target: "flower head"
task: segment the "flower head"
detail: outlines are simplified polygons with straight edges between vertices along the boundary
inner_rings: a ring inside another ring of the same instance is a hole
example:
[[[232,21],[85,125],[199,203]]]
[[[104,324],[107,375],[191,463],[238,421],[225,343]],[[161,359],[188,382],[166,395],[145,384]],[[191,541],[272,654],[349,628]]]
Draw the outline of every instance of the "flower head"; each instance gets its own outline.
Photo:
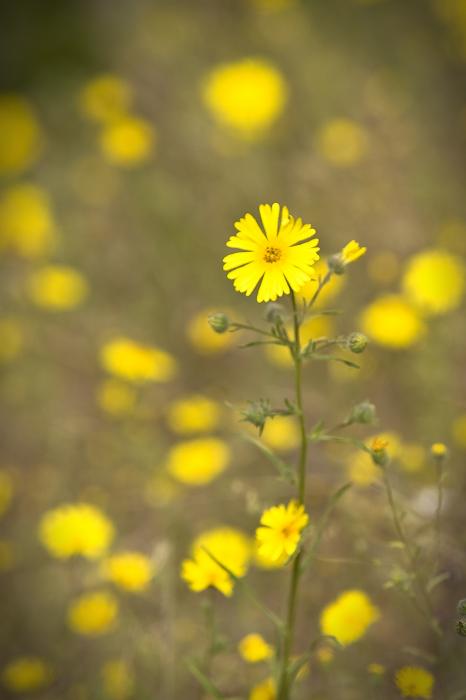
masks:
[[[410,666],[405,666],[397,671],[395,677],[395,682],[404,697],[424,698],[429,700],[432,696],[434,681],[433,675],[422,667]]]
[[[48,265],[38,270],[31,275],[29,282],[29,294],[32,300],[37,306],[54,311],[59,311],[72,309],[79,305],[85,298],[88,292],[88,285],[86,280],[79,272],[68,266],[56,265]]]
[[[230,460],[230,451],[226,443],[217,438],[211,437],[183,441],[173,446],[170,451],[167,460],[167,469],[174,478],[183,483],[194,486],[207,484],[223,472],[227,467]]]
[[[431,453],[435,458],[439,459],[443,459],[447,456],[448,452],[448,450],[447,446],[443,443],[438,442],[431,445]]]
[[[155,347],[140,344],[126,337],[118,337],[109,341],[102,347],[100,357],[102,366],[111,374],[136,384],[140,384],[151,381],[156,382],[164,382],[170,380],[176,372],[176,362],[169,353]]]
[[[154,568],[152,563],[149,558],[140,552],[126,551],[111,556],[103,561],[101,570],[103,577],[125,590],[136,593],[143,591],[147,589],[154,574]]]
[[[413,345],[424,335],[425,329],[424,323],[414,309],[403,297],[389,294],[378,298],[363,310],[361,317],[362,330],[377,343],[395,349],[402,349]]]
[[[277,696],[276,695],[276,687],[273,678],[268,678],[253,687],[249,696],[249,700],[275,700]]]
[[[361,247],[355,240],[351,240],[349,243],[344,246],[340,253],[341,258],[344,264],[347,265],[355,261],[365,254],[367,250],[366,246]]]
[[[18,174],[30,167],[36,161],[42,146],[42,135],[40,126],[28,101],[18,95],[12,94],[2,94],[0,98],[0,176]]]
[[[311,237],[316,233],[309,224],[304,224],[300,218],[296,219],[290,215],[287,207],[281,207],[277,202],[272,205],[265,204],[258,206],[263,227],[262,229],[256,219],[249,213],[234,224],[238,232],[227,241],[227,247],[239,249],[241,252],[232,253],[224,257],[223,262],[228,278],[232,279],[236,290],[249,296],[260,282],[257,297],[258,302],[274,301],[284,294],[290,294],[290,289],[297,291],[311,279],[314,263],[319,259],[318,250],[318,239]]]
[[[2,671],[2,680],[3,684],[8,690],[18,693],[27,693],[42,689],[49,685],[53,678],[53,672],[49,664],[37,657],[28,657],[19,657],[9,662]]]
[[[410,259],[403,277],[403,288],[410,301],[423,313],[429,315],[442,314],[456,309],[461,303],[466,286],[465,267],[461,258],[441,249],[430,249],[419,253]]]
[[[102,685],[106,696],[111,700],[125,700],[133,696],[134,684],[134,680],[132,671],[128,663],[121,659],[113,659],[105,663],[101,670]]]
[[[238,647],[239,652],[243,659],[249,663],[256,663],[270,658],[273,654],[273,649],[264,639],[260,634],[253,633],[247,635],[240,640]]]
[[[37,258],[46,254],[53,248],[57,238],[56,227],[49,199],[46,192],[41,188],[31,184],[15,184],[4,190],[0,199],[0,247],[7,247],[19,255],[28,258]]]
[[[256,531],[256,535],[259,545],[259,552],[269,559],[277,561],[285,556],[290,557],[296,550],[299,544],[302,530],[306,527],[309,519],[304,507],[293,500],[286,505],[282,504],[271,508],[263,512],[260,522],[261,526]]]
[[[112,524],[103,513],[94,506],[85,503],[63,505],[53,510],[47,511],[41,519],[39,527],[39,537],[42,543],[52,555],[60,559],[67,559],[77,554],[89,559],[95,559],[103,555],[111,543],[114,535],[114,529]]]
[[[206,432],[216,428],[220,419],[220,407],[218,403],[202,395],[188,395],[186,397],[176,400],[169,405],[167,413],[167,422],[172,431],[179,434],[189,434]]]
[[[106,125],[101,135],[100,144],[103,154],[110,163],[121,167],[132,168],[148,160],[154,149],[156,142],[156,132],[152,124],[143,119],[131,116],[124,116]]]
[[[334,601],[325,607],[320,618],[320,623],[322,634],[335,637],[339,643],[345,646],[359,640],[366,632],[370,625],[380,618],[380,610],[373,605],[369,598],[362,590],[350,590],[344,592]]]
[[[112,594],[105,591],[97,591],[90,593],[85,593],[74,600],[69,607],[68,612],[68,624],[73,631],[79,634],[92,637],[99,636],[108,632],[115,623],[117,619],[119,609],[117,600]]]

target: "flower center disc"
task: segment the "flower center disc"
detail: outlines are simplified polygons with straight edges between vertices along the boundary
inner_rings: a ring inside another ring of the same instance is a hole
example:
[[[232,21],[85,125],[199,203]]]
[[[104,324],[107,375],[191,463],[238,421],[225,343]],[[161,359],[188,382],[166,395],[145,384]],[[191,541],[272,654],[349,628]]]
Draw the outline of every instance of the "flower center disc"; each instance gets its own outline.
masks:
[[[268,246],[265,250],[264,257],[264,261],[268,263],[273,263],[278,261],[281,257],[282,253],[281,249],[272,246]]]

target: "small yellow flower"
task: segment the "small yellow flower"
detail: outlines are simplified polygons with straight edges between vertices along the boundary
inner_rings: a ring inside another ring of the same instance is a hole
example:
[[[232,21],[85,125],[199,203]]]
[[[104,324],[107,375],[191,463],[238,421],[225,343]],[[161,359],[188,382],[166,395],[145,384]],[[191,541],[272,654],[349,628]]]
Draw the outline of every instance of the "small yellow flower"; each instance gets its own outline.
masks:
[[[84,503],[62,505],[55,509],[47,511],[43,516],[39,525],[39,539],[52,556],[61,559],[67,559],[76,555],[80,555],[88,559],[96,559],[104,555],[114,538],[114,529],[112,524],[104,514],[94,506]]]
[[[30,167],[37,159],[40,153],[42,145],[42,135],[40,126],[28,101],[20,96],[13,94],[2,94],[0,98],[0,175],[13,175],[21,173]]]
[[[0,248],[5,247],[26,258],[37,258],[50,252],[54,247],[57,237],[55,224],[48,195],[43,189],[31,184],[17,184],[5,189],[0,198]]]
[[[260,683],[253,687],[249,696],[249,700],[276,700],[276,691],[275,684],[272,678],[268,678]]]
[[[181,442],[173,446],[169,452],[166,465],[169,472],[174,478],[183,483],[194,486],[207,484],[221,474],[227,467],[230,460],[230,451],[226,443],[217,438],[200,438]]]
[[[321,156],[331,164],[337,167],[348,167],[354,165],[360,161],[366,153],[368,148],[368,140],[366,132],[358,123],[349,119],[341,118],[337,118],[329,121],[322,127],[317,136],[316,146]]]
[[[434,443],[431,447],[431,454],[435,457],[439,458],[443,458],[447,455],[448,451],[448,450],[447,446],[443,443]]]
[[[206,309],[199,312],[192,317],[188,323],[187,328],[187,337],[192,346],[202,355],[210,355],[226,351],[234,345],[238,344],[239,333],[233,333],[227,332],[220,334],[214,331],[210,325],[208,320],[210,316],[214,315],[215,310],[211,309]],[[226,315],[235,315],[233,311],[229,311]]]
[[[226,596],[230,596],[233,591],[234,582],[228,573],[213,560],[211,554],[235,575],[241,577],[246,574],[252,551],[251,541],[240,531],[229,527],[220,527],[202,533],[194,542],[191,550],[192,558],[183,561],[181,575],[193,591],[199,592],[212,587],[217,589]]]
[[[340,254],[343,264],[347,265],[355,261],[365,254],[367,250],[367,247],[362,247],[355,240],[351,240],[348,244],[345,245]]]
[[[360,639],[371,625],[380,618],[380,610],[373,605],[369,598],[362,590],[348,590],[343,593],[334,601],[326,606],[321,614],[320,623],[322,634],[335,637],[341,645],[346,646]]]
[[[421,339],[425,332],[425,325],[413,308],[403,297],[395,295],[387,295],[378,298],[363,310],[360,319],[362,330],[377,343],[395,349],[401,349],[411,346]]]
[[[125,700],[133,695],[134,687],[134,677],[131,669],[126,661],[119,659],[114,659],[106,662],[102,668],[101,674],[103,689],[106,696],[111,700]]]
[[[234,63],[220,65],[213,69],[204,82],[203,89],[203,98],[206,106],[218,122],[232,129],[240,136],[247,140],[255,140],[267,130],[282,112],[287,98],[287,88],[281,73],[273,66],[265,61],[254,59],[247,59]]]
[[[110,373],[118,377],[137,384],[153,381],[158,382],[164,382],[172,379],[176,371],[176,363],[172,356],[166,352],[155,347],[139,344],[129,338],[117,337],[107,342],[101,349],[100,357],[102,366]]]
[[[168,407],[167,416],[167,422],[172,431],[178,434],[188,434],[206,432],[210,431],[216,428],[219,422],[221,413],[220,407],[218,403],[202,395],[190,395],[172,402]]]
[[[262,514],[260,522],[262,526],[256,530],[256,535],[259,545],[259,551],[267,558],[273,560],[280,560],[285,554],[288,558],[297,550],[301,536],[301,531],[306,527],[309,519],[304,507],[293,500],[286,505],[283,504],[271,507]]]
[[[20,354],[23,344],[23,333],[21,324],[14,317],[4,317],[0,319],[0,364],[9,362],[15,358]]]
[[[369,454],[363,451],[356,451],[348,459],[346,466],[346,469],[348,477],[356,486],[366,487],[379,482],[381,475],[380,469],[375,465]]]
[[[298,425],[294,416],[276,416],[272,419],[267,421],[263,432],[261,438],[266,445],[278,451],[286,451],[295,449],[299,445],[300,435]]]
[[[385,438],[380,436],[375,436],[372,440],[370,445],[372,450],[376,452],[385,450],[388,446],[389,444],[389,440]]]
[[[130,386],[116,379],[105,379],[99,386],[97,392],[97,403],[103,411],[113,416],[124,416],[132,413],[135,407],[137,399],[136,391]]]
[[[286,552],[280,557],[276,560],[271,558],[262,552],[261,547],[261,543],[255,540],[254,545],[254,551],[253,555],[254,559],[254,563],[258,568],[271,571],[282,568],[287,564],[289,558]]]
[[[367,668],[369,674],[379,676],[385,674],[386,670],[386,669],[382,664],[376,663],[370,663]]]
[[[287,207],[281,207],[277,202],[272,205],[260,205],[259,209],[263,230],[251,213],[234,223],[238,233],[230,238],[225,245],[231,248],[238,248],[241,252],[232,253],[224,257],[224,269],[228,272],[227,277],[232,280],[236,290],[250,296],[260,281],[257,297],[258,302],[274,301],[284,294],[290,294],[290,289],[297,291],[312,278],[314,263],[319,259],[318,250],[318,239],[314,238],[315,230],[308,224],[304,224],[300,218],[296,219],[289,214]]]
[[[154,126],[146,120],[128,115],[106,125],[101,135],[100,146],[105,158],[112,164],[119,166],[131,168],[147,161],[153,152],[156,142],[156,132]]]
[[[466,412],[456,417],[452,425],[451,430],[453,439],[458,447],[466,450]]]
[[[429,315],[443,314],[458,308],[464,295],[465,287],[465,266],[461,258],[441,249],[430,249],[421,252],[411,258],[408,264],[403,277],[403,288],[409,300],[422,312]]]
[[[434,682],[434,676],[422,667],[410,666],[405,666],[398,670],[395,675],[395,682],[403,697],[411,697],[428,699],[432,697]]]
[[[92,637],[99,636],[108,632],[115,624],[118,616],[119,608],[117,600],[112,594],[105,591],[97,591],[90,593],[85,593],[74,600],[69,606],[67,620],[70,627],[73,631],[79,634]]]
[[[79,102],[81,110],[86,117],[95,121],[105,123],[119,118],[127,112],[130,106],[131,100],[131,89],[128,83],[116,75],[108,74],[104,74],[96,77],[89,81],[82,89],[79,96]]]
[[[29,280],[29,296],[37,306],[54,311],[70,310],[80,305],[88,293],[88,284],[84,277],[78,272],[70,267],[59,265],[49,265],[38,270],[32,274]]]
[[[143,591],[147,589],[155,572],[154,566],[148,557],[141,553],[132,551],[128,551],[115,554],[103,561],[101,570],[104,578],[114,583],[121,588],[128,591],[136,593]]]
[[[268,644],[260,634],[254,633],[247,635],[241,639],[238,645],[238,649],[240,654],[244,660],[250,663],[257,663],[269,659],[273,654],[273,647]]]
[[[36,657],[25,657],[16,658],[7,664],[2,672],[2,681],[4,686],[12,692],[19,693],[27,693],[39,690],[45,688],[52,682],[54,674],[50,665],[41,659]]]
[[[12,498],[14,489],[13,486],[13,481],[8,471],[0,468],[0,517],[3,516],[8,509],[10,505]]]

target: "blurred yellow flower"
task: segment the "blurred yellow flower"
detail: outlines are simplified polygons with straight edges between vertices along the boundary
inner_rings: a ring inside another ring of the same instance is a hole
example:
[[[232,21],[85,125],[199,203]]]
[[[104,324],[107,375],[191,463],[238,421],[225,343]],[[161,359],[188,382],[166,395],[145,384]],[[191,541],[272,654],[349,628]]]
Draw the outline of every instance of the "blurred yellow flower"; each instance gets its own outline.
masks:
[[[451,430],[453,439],[457,446],[461,448],[466,449],[466,413],[463,413],[455,418],[453,422]]]
[[[331,337],[334,331],[334,324],[332,319],[328,316],[319,316],[306,319],[301,326],[301,341],[303,345],[307,344],[311,339],[326,337]],[[288,347],[277,345],[265,345],[265,354],[270,361],[277,366],[291,369],[294,365]],[[292,338],[293,331],[292,326],[288,326],[287,331]]]
[[[435,457],[439,457],[443,458],[444,457],[448,454],[448,450],[447,446],[443,443],[437,442],[438,443],[433,443],[431,446],[431,454]]]
[[[103,666],[101,672],[102,682],[104,693],[110,700],[125,700],[133,695],[134,687],[134,677],[131,669],[127,662],[121,659],[115,659],[106,662]]]
[[[382,675],[386,672],[386,668],[381,664],[377,663],[370,663],[367,668],[368,672],[373,675]]]
[[[112,164],[124,167],[132,167],[137,166],[147,161],[153,152],[156,142],[156,132],[154,126],[146,120],[132,116],[127,116],[110,123],[101,132],[100,145],[105,158]]]
[[[197,394],[191,395],[175,400],[168,406],[167,415],[167,422],[171,430],[178,434],[187,434],[211,431],[217,427],[221,416],[221,409],[218,403],[202,395]]]
[[[291,500],[287,505],[282,504],[270,508],[263,512],[260,521],[261,526],[256,531],[256,537],[259,544],[259,550],[267,559],[276,560],[282,559],[285,555],[289,557],[297,550],[301,537],[301,533],[308,523],[309,518],[303,505]]]
[[[381,476],[380,468],[375,465],[371,457],[368,453],[361,451],[357,451],[351,455],[347,461],[346,470],[348,477],[354,484],[363,487],[369,486],[378,482]]]
[[[210,72],[204,82],[202,92],[205,105],[219,123],[232,129],[243,138],[250,140],[258,138],[267,130],[283,111],[288,92],[286,84],[281,74],[273,65],[258,59],[246,59],[233,63],[219,65]]]
[[[122,117],[129,109],[131,102],[131,89],[129,85],[126,81],[115,75],[109,74],[104,74],[96,77],[86,83],[79,95],[79,103],[81,110],[86,117],[95,121],[105,123]]]
[[[106,552],[114,537],[114,529],[112,524],[104,514],[94,506],[84,503],[66,504],[46,512],[42,517],[39,527],[39,538],[42,543],[52,555],[60,559],[67,559],[77,554],[89,559],[95,559],[100,557]]]
[[[363,591],[357,590],[349,590],[344,592],[334,601],[325,607],[321,614],[320,623],[322,634],[335,637],[344,647],[360,639],[371,625],[380,618],[380,611]]]
[[[23,344],[23,333],[21,324],[15,319],[11,317],[0,318],[0,363],[9,362],[20,354]]]
[[[400,265],[398,257],[391,251],[381,251],[372,255],[368,263],[368,276],[377,284],[383,286],[388,285],[394,281],[399,271]]]
[[[377,343],[395,349],[401,349],[411,346],[421,339],[425,332],[425,327],[423,322],[411,305],[401,296],[395,295],[385,295],[377,299],[366,307],[362,312],[360,319],[362,330],[365,333]]]
[[[226,351],[238,342],[239,333],[227,333],[219,334],[212,329],[208,321],[209,316],[213,315],[215,311],[211,309],[204,309],[191,318],[187,326],[187,337],[194,348],[201,354],[208,355]]]
[[[282,451],[293,450],[299,445],[300,439],[300,434],[297,422],[295,416],[275,416],[274,418],[267,421],[261,437],[264,443],[275,450]]]
[[[9,662],[4,668],[2,672],[2,678],[3,684],[9,691],[17,693],[27,693],[39,690],[48,686],[53,681],[53,672],[51,667],[48,663],[37,657],[28,657],[19,657]]]
[[[228,272],[227,277],[232,280],[236,290],[249,296],[260,282],[257,297],[258,302],[274,301],[284,294],[289,294],[291,289],[297,292],[313,275],[313,265],[319,258],[318,239],[314,238],[315,230],[308,224],[303,224],[301,218],[296,219],[290,215],[287,207],[275,203],[271,205],[260,205],[259,210],[263,228],[260,227],[256,219],[249,213],[234,224],[238,234],[230,237],[226,244],[229,248],[237,248],[241,251],[229,254],[223,258],[223,269]]]
[[[352,240],[344,246],[340,253],[341,260],[345,266],[353,262],[354,262],[366,253],[367,248],[363,246],[361,247],[357,241]]]
[[[465,289],[465,266],[461,258],[448,252],[438,249],[429,249],[416,254],[409,260],[403,276],[403,288],[409,300],[424,313],[430,315],[442,314],[455,309],[461,304]]]
[[[244,660],[250,663],[257,663],[269,659],[273,654],[273,647],[266,642],[260,634],[251,633],[241,639],[238,645],[238,649],[241,656]]]
[[[12,499],[13,493],[13,481],[9,473],[5,469],[0,469],[0,517],[3,516],[8,509],[10,505]]]
[[[420,471],[424,465],[426,457],[426,450],[422,445],[410,442],[403,442],[400,446],[397,456],[400,467],[406,472],[413,473]]]
[[[279,569],[285,566],[289,559],[289,558],[285,551],[282,556],[277,559],[271,559],[266,551],[265,555],[261,548],[261,543],[255,540],[254,545],[253,559],[254,563],[258,568],[266,570],[270,570]]]
[[[31,184],[17,184],[5,189],[0,198],[0,248],[5,247],[24,257],[31,258],[39,257],[50,252],[56,241],[56,228],[48,196],[42,188]]]
[[[155,347],[143,345],[125,337],[116,337],[106,343],[101,349],[100,357],[102,366],[110,373],[118,377],[138,384],[150,381],[159,382],[169,381],[176,374],[176,364],[174,358],[166,352]]]
[[[60,311],[73,309],[81,304],[88,294],[88,283],[81,273],[70,267],[62,265],[50,265],[43,267],[31,274],[28,284],[30,298],[39,307],[55,311]]]
[[[114,583],[121,588],[128,591],[137,593],[147,589],[155,573],[155,569],[153,564],[147,556],[139,552],[131,551],[127,551],[110,556],[102,562],[101,571],[104,578]]]
[[[237,577],[241,577],[246,574],[252,551],[252,546],[248,537],[238,530],[224,526],[207,531],[201,534],[194,542],[191,549],[192,558],[182,561],[181,576],[193,591],[199,592],[211,587],[215,588],[226,596],[230,596],[233,591],[234,581],[227,572],[212,559],[211,554]]]
[[[398,670],[395,675],[395,682],[403,697],[423,698],[428,699],[432,697],[434,682],[434,676],[422,667],[412,666],[405,666]]]
[[[226,469],[230,460],[230,450],[226,443],[218,438],[206,437],[181,442],[173,446],[169,451],[166,465],[169,472],[174,478],[183,483],[193,486],[203,485],[208,483],[214,479]]]
[[[106,379],[100,383],[97,389],[97,402],[100,408],[105,412],[113,416],[123,416],[132,413],[135,407],[137,399],[137,394],[134,388],[116,379]]]
[[[94,637],[107,633],[115,624],[118,616],[119,608],[117,599],[111,593],[104,591],[97,591],[89,593],[85,593],[73,600],[68,609],[67,620],[70,627],[73,631],[81,635]]]
[[[344,118],[337,118],[329,121],[322,127],[318,133],[316,141],[316,146],[320,154],[331,164],[338,167],[346,167],[351,166],[359,162],[366,153],[368,146],[368,140],[366,132],[358,123],[352,120]]]
[[[260,683],[255,685],[252,689],[249,696],[249,700],[276,700],[276,693],[275,684],[272,678],[268,678]]]
[[[28,101],[20,96],[13,94],[1,94],[0,99],[0,176],[21,173],[32,165],[39,156],[42,144],[42,136],[40,126]]]

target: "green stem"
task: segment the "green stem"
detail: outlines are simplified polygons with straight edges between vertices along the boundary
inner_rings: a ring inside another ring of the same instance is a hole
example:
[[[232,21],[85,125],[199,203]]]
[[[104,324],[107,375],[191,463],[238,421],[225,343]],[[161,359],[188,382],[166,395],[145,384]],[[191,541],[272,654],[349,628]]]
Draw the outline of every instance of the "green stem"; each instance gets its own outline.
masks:
[[[298,502],[303,505],[305,498],[307,451],[308,445],[302,397],[302,367],[300,325],[295,295],[291,292],[293,311],[294,341],[292,354],[295,368],[295,396],[301,439],[298,467]],[[298,585],[301,567],[301,550],[295,558],[293,562],[287,609],[287,615],[283,638],[283,643],[280,668],[278,677],[277,700],[289,700],[289,690],[288,667],[293,642],[296,611]]]

